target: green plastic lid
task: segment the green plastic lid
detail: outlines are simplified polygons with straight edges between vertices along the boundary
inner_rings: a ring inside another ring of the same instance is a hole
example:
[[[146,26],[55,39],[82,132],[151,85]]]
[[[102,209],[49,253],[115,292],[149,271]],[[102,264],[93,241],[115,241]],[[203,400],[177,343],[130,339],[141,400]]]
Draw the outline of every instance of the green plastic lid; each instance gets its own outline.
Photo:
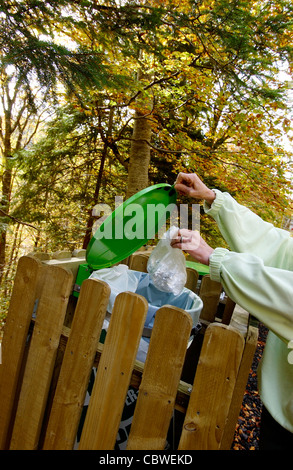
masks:
[[[86,252],[86,260],[90,267],[94,269],[99,269],[108,267],[121,261],[129,256],[155,236],[159,230],[168,219],[175,208],[177,193],[173,186],[166,184],[158,184],[147,188],[139,192],[128,199],[118,207],[108,216],[95,233],[91,239]]]

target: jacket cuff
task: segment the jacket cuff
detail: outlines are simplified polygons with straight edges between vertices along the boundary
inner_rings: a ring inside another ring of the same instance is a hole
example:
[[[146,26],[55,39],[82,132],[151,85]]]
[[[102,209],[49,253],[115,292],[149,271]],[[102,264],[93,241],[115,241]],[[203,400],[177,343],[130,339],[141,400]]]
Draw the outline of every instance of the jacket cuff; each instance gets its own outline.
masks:
[[[213,215],[214,215],[218,212],[222,205],[224,200],[224,196],[222,192],[221,191],[216,189],[211,189],[215,192],[216,196],[215,200],[213,201],[211,205],[209,205],[205,200],[203,206],[205,213],[206,213],[212,216]]]
[[[289,364],[293,365],[293,340],[292,340],[288,342],[288,348],[291,349],[291,350],[288,355],[288,360]]]
[[[228,249],[217,247],[214,251],[210,257],[209,261],[210,275],[211,279],[215,281],[221,282],[221,267],[223,259],[225,256],[229,251]]]

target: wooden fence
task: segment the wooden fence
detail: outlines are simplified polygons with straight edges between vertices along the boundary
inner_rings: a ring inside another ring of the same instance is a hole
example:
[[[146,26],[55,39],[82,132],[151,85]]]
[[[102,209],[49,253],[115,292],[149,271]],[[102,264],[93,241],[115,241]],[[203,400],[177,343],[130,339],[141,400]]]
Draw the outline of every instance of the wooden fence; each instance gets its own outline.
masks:
[[[140,388],[126,449],[158,450],[164,449],[171,419],[175,409],[183,416],[183,424],[178,446],[180,450],[207,449],[230,449],[257,340],[257,329],[248,323],[244,334],[229,325],[217,320],[206,322],[200,335],[202,344],[198,355],[192,353],[194,348],[188,346],[192,326],[190,316],[182,309],[166,305],[157,311],[145,364],[138,362],[136,356],[148,307],[146,299],[134,293],[127,292],[119,294],[115,302],[104,344],[99,342],[103,321],[105,317],[110,291],[106,283],[92,279],[84,280],[78,299],[73,299],[72,292],[78,266],[85,260],[74,257],[44,261],[31,256],[23,256],[19,262],[2,342],[2,362],[0,369],[0,449],[73,449],[92,367],[97,367],[97,373],[78,449],[113,449],[129,385]],[[194,383],[182,381],[182,373],[187,361],[195,370]]]

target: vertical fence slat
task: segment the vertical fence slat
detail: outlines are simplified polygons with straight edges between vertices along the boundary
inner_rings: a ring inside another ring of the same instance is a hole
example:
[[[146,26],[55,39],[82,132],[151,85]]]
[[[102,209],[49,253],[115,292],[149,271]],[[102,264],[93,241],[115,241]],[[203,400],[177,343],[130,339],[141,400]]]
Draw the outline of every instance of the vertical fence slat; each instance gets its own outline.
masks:
[[[0,367],[0,449],[3,450],[9,445],[9,428],[13,419],[13,411],[15,403],[15,397],[28,331],[32,316],[34,305],[36,298],[36,290],[40,265],[40,261],[26,255],[19,260],[12,294],[10,302],[9,310],[6,321],[2,343],[2,363]]]
[[[37,448],[39,436],[47,399],[58,346],[69,296],[72,284],[72,273],[58,266],[42,266],[44,275],[42,291],[39,299],[36,319],[32,336],[17,409],[10,447],[12,449],[30,450]]]
[[[179,444],[179,450],[218,450],[220,446],[227,418],[244,347],[244,339],[239,332],[223,325],[214,323],[206,329],[203,345],[187,410]]]
[[[70,334],[67,343],[53,402],[43,448],[47,450],[69,450],[73,448],[88,384],[103,323],[105,316],[110,294],[110,288],[106,283],[93,279],[88,279],[83,282],[74,316]]]
[[[164,306],[157,311],[142,379],[127,446],[128,450],[161,450],[165,448],[167,434],[175,403],[176,395],[192,326],[192,320],[189,314],[182,310],[171,306]]]
[[[136,294],[128,292],[122,292],[116,298],[104,346],[99,364],[80,442],[79,449],[86,450],[110,450],[114,448],[126,396],[146,316],[148,304],[145,298]]]
[[[249,326],[242,358],[238,373],[237,379],[232,398],[228,417],[221,442],[220,450],[230,450],[232,445],[235,432],[236,425],[241,408],[249,374],[255,352],[257,346],[258,334],[258,329],[252,326]]]
[[[214,322],[217,312],[220,297],[222,290],[222,286],[220,282],[212,280],[208,274],[202,277],[199,294],[203,302],[203,306],[202,310],[200,314],[200,321],[202,320],[206,322]]]

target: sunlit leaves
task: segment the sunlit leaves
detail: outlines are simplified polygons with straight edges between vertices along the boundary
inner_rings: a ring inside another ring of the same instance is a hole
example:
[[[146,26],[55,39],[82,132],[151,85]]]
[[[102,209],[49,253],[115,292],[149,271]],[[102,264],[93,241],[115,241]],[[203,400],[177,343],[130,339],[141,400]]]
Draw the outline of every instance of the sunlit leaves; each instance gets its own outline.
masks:
[[[152,158],[150,168],[151,182],[173,181],[179,170],[196,171],[207,181],[237,196],[240,201],[247,202],[272,219],[286,208],[290,185],[287,179],[291,156],[282,148],[281,139],[285,132],[290,132],[290,120],[286,111],[286,89],[277,76],[280,60],[285,60],[289,68],[292,58],[292,6],[290,2],[234,0],[172,1],[168,0],[130,1],[120,2],[114,1],[100,2],[71,2],[72,11],[67,1],[66,19],[73,17],[72,37],[79,43],[81,50],[91,50],[101,69],[110,75],[111,81],[103,80],[103,72],[98,85],[88,88],[87,94],[81,93],[80,100],[70,100],[91,124],[96,118],[97,133],[104,143],[107,138],[107,112],[114,109],[110,159],[105,168],[127,167],[133,122],[134,111],[148,113],[153,133],[150,145]],[[61,33],[70,36],[68,20]],[[145,74],[137,81],[139,70]],[[70,130],[68,139],[73,139],[74,135]],[[99,151],[95,157],[99,161]]]

